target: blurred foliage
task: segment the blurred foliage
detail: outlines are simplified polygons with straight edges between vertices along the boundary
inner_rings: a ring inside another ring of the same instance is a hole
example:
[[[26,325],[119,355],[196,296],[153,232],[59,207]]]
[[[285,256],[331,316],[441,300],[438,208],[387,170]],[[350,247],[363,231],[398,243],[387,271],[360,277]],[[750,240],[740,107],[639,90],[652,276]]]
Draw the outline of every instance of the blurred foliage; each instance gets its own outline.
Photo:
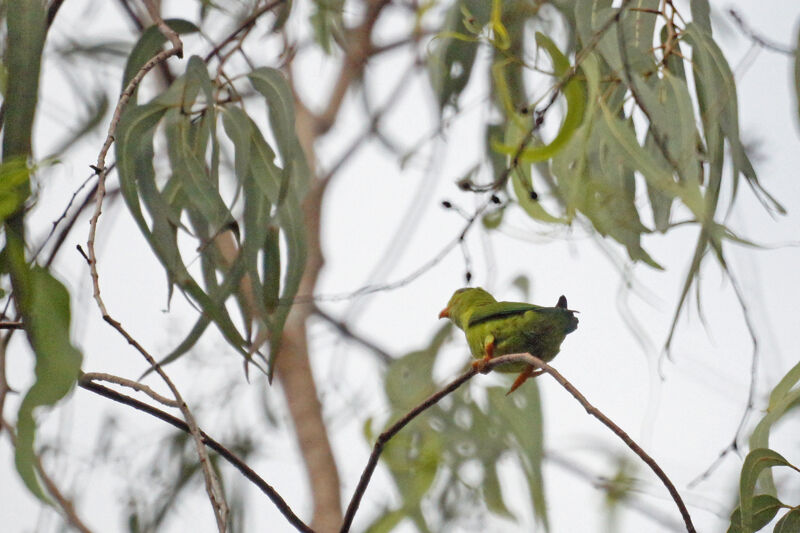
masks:
[[[423,42],[428,79],[443,124],[460,109],[464,95],[474,86],[488,87],[484,155],[459,184],[466,191],[512,199],[493,202],[480,218],[488,231],[502,228],[506,212],[517,207],[537,224],[556,228],[581,222],[624,249],[631,261],[662,268],[647,249],[647,237],[689,223],[698,230],[698,240],[673,319],[672,331],[709,252],[726,272],[726,244],[749,244],[724,225],[744,181],[772,214],[786,211],[761,185],[740,134],[736,85],[732,71],[713,36],[708,0],[695,0],[680,14],[672,2],[612,0],[451,0],[404,4],[411,12],[410,42],[431,30],[435,38]],[[182,73],[141,100],[135,92],[115,132],[116,161],[124,203],[163,268],[171,294],[176,286],[199,311],[195,325],[161,363],[171,362],[191,350],[212,322],[246,361],[261,366],[270,377],[289,307],[296,296],[308,252],[301,206],[312,177],[295,129],[295,94],[280,67],[297,51],[293,49],[265,66],[253,64],[229,77],[213,73],[198,55],[181,63]],[[456,528],[488,513],[512,521],[517,520],[501,487],[498,463],[515,462],[526,476],[529,504],[542,528],[548,525],[542,464],[544,419],[535,380],[507,399],[504,388],[490,387],[476,395],[466,386],[430,409],[388,443],[382,459],[399,493],[399,505],[389,506],[371,523],[370,531],[388,531],[407,520],[422,532]],[[71,344],[69,292],[52,274],[31,263],[24,215],[31,202],[31,174],[37,169],[31,143],[47,17],[42,2],[1,2],[0,12],[6,31],[0,75],[3,98],[3,152],[0,167],[0,213],[5,224],[1,271],[11,281],[16,307],[35,355],[35,381],[23,394],[17,420],[16,466],[31,492],[45,499],[35,472],[36,409],[57,403],[76,382],[82,354]],[[750,437],[750,452],[742,467],[739,506],[732,515],[729,532],[756,531],[775,519],[783,507],[770,471],[776,465],[797,469],[769,447],[770,430],[800,402],[800,364],[772,390],[768,409]],[[137,42],[73,40],[59,50],[60,57],[108,61],[124,54],[128,61],[111,91],[86,87],[82,106],[54,153],[61,153],[105,123],[111,103],[145,63],[169,44],[155,26],[144,28]],[[364,432],[371,443],[379,425],[395,420],[438,388],[431,373],[450,328],[444,327],[427,348],[398,358],[385,373],[384,388],[391,411],[390,420],[369,419]],[[130,531],[157,531],[184,490],[200,478],[186,435],[174,436],[152,463],[170,468],[163,491],[151,506],[132,505]],[[350,15],[343,0],[313,0],[307,23],[317,49],[335,58],[348,53]],[[218,13],[237,25],[243,20],[208,0],[199,0],[197,22],[173,18],[166,22],[181,35],[199,34]],[[611,510],[626,499],[630,478],[622,464],[606,500]],[[793,507],[778,520],[774,531],[798,531],[800,511]],[[280,5],[269,33],[288,27],[295,2]],[[242,252],[230,263],[219,248],[226,237]],[[241,500],[229,489],[235,530],[244,510]],[[560,116],[560,124],[545,136],[542,125]],[[800,53],[795,55],[795,81],[800,80]],[[245,441],[239,454],[247,456],[251,450]],[[236,305],[243,318],[231,316]]]
[[[371,532],[388,531],[403,519],[411,520],[419,531],[442,531],[475,522],[485,510],[508,520],[518,519],[508,508],[509,495],[501,490],[500,469],[503,460],[512,459],[525,475],[528,485],[528,497],[539,523],[547,529],[546,499],[541,467],[543,448],[543,422],[538,387],[534,379],[510,396],[504,396],[508,388],[496,386],[485,389],[485,402],[477,402],[466,385],[420,415],[387,443],[381,458],[391,475],[401,499],[400,507],[385,510],[369,527]],[[429,347],[397,358],[386,371],[385,390],[392,414],[383,430],[439,388],[433,380],[432,372],[441,348],[453,331],[449,323],[438,331]],[[368,419],[365,429],[367,440],[372,443],[376,437],[373,427],[380,422],[375,419]]]

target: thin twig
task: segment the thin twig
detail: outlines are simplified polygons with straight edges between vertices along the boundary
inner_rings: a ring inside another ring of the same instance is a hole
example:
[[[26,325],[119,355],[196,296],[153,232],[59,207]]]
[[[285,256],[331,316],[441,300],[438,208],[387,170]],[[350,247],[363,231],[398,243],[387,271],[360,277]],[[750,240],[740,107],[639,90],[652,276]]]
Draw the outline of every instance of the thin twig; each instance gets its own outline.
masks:
[[[77,530],[83,533],[91,533],[91,531],[80,518],[75,510],[73,503],[66,497],[62,493],[56,484],[44,469],[39,455],[35,454],[34,466],[38,474],[45,486],[48,492],[56,502],[61,510],[67,522]],[[0,416],[0,429],[5,429],[13,447],[16,447],[16,435],[13,427],[4,419]]]
[[[551,450],[546,450],[543,456],[544,460],[566,471],[583,480],[597,490],[603,491],[610,496],[612,494],[621,490],[632,492],[632,488],[617,487],[614,480],[594,474],[557,451]],[[665,530],[683,532],[684,524],[665,514],[661,509],[647,503],[639,498],[632,498],[627,493],[625,498],[618,499],[618,503],[638,513],[643,517],[661,526]]]
[[[129,388],[143,393],[149,396],[156,401],[166,406],[178,408],[179,406],[178,402],[165,397],[157,393],[148,386],[136,381],[105,373],[98,373],[84,373],[81,379],[88,381],[105,381]]]
[[[737,452],[739,448],[738,439],[746,424],[748,418],[755,405],[755,400],[760,353],[755,327],[750,317],[749,310],[740,287],[726,263],[722,263],[723,267],[729,278],[742,311],[746,326],[752,342],[752,349],[749,390],[746,405],[730,443],[723,449],[715,460],[700,474],[687,484],[687,488],[692,488],[709,478],[730,452]]]
[[[165,23],[159,12],[158,8],[153,0],[143,0],[144,3],[151,17],[156,24],[161,34],[171,42],[172,49],[178,50],[177,55],[178,59],[183,57],[183,52],[182,43],[177,33]]]
[[[19,330],[24,328],[23,322],[19,321],[2,321],[0,324],[0,330]]]
[[[120,333],[146,360],[149,365],[162,379],[169,388],[176,401],[193,438],[206,483],[206,489],[217,520],[218,529],[222,533],[226,530],[228,510],[219,481],[214,471],[207,453],[203,444],[201,432],[194,417],[179,391],[172,381],[155,359],[124,329],[120,323],[107,314],[103,319]]]
[[[388,441],[417,416],[447,395],[454,391],[467,381],[477,374],[477,369],[471,368],[450,383],[446,387],[432,395],[405,415],[388,429],[379,435],[365,468],[346,511],[340,533],[347,533],[350,529],[352,522],[378,462],[381,452]],[[490,362],[486,368],[494,366]]]
[[[182,49],[171,48],[162,51],[146,62],[131,80],[121,94],[111,120],[106,138],[98,156],[97,161],[93,168],[98,176],[97,189],[95,199],[96,204],[95,211],[90,220],[90,229],[87,243],[90,271],[93,282],[93,295],[103,316],[109,316],[100,294],[99,283],[99,278],[96,265],[97,261],[94,246],[99,218],[102,212],[102,206],[105,195],[105,180],[109,169],[105,165],[105,159],[110,148],[115,139],[115,132],[120,120],[123,111],[134,92],[146,74],[157,65],[173,56],[182,55]]]
[[[169,387],[181,411],[193,437],[205,480],[207,493],[212,506],[219,531],[223,533],[227,527],[228,509],[221,486],[211,465],[194,417],[176,387],[150,354],[115,320],[110,316],[100,295],[99,278],[97,267],[97,259],[94,246],[99,218],[102,212],[103,199],[105,195],[105,181],[108,171],[105,165],[105,158],[115,138],[115,132],[125,107],[145,75],[157,65],[162,63],[172,56],[182,57],[183,53],[182,44],[179,38],[163,21],[150,0],[145,0],[151,15],[166,37],[172,43],[172,47],[159,53],[145,63],[134,76],[120,95],[109,128],[107,136],[98,156],[94,169],[98,176],[95,211],[90,221],[90,229],[87,244],[90,272],[93,284],[93,294],[104,320],[117,330],[132,345],[141,353]]]
[[[737,11],[733,9],[729,9],[728,13],[734,20],[744,34],[756,44],[763,48],[793,57],[798,53],[795,49],[772,41],[759,35],[751,28],[747,25]]]
[[[538,358],[526,353],[520,353],[495,357],[486,364],[484,372],[488,372],[496,366],[512,363],[525,362],[550,375],[580,403],[588,413],[599,420],[610,429],[649,466],[665,486],[679,509],[688,533],[696,533],[688,511],[675,486],[653,458],[646,453],[629,435],[589,402],[571,383],[558,372]],[[348,532],[385,444],[414,418],[478,373],[476,369],[470,368],[440,391],[434,394],[413,409],[379,436],[348,507],[340,533]]]
[[[550,375],[578,401],[590,415],[596,418],[615,433],[625,444],[645,462],[662,482],[675,502],[685,523],[686,528],[688,533],[695,533],[695,529],[688,511],[680,495],[672,482],[652,457],[645,452],[629,435],[592,404],[562,375],[556,370],[538,358],[528,354],[510,354],[492,359],[487,366],[489,368],[513,362],[526,362]]]
[[[258,19],[265,13],[284,3],[285,0],[274,0],[257,9],[249,16],[234,30],[209,52],[204,58],[204,62],[208,63],[214,55],[218,55],[221,49],[236,38],[239,33],[255,24]]]
[[[390,354],[383,349],[372,342],[354,333],[350,328],[347,323],[335,318],[315,305],[312,312],[319,317],[332,326],[345,337],[361,345],[374,353],[378,356],[382,363],[387,364],[391,363],[394,359]]]
[[[294,513],[290,507],[277,491],[248,466],[246,462],[201,430],[200,433],[203,444],[216,452],[230,464],[238,470],[250,481],[269,497],[283,515],[297,530],[306,533],[313,533],[313,530],[309,527]],[[184,421],[148,404],[127,396],[87,379],[85,375],[78,380],[78,385],[82,388],[122,404],[128,405],[136,409],[149,414],[187,433],[191,433],[189,427]]]

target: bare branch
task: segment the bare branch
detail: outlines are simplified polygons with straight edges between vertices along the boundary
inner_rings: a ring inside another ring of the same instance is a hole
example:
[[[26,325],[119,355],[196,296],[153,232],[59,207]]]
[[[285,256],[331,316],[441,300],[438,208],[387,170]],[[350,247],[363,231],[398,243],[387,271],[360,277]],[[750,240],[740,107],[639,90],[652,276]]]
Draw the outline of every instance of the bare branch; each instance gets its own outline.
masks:
[[[383,363],[387,365],[392,362],[394,358],[386,351],[372,342],[354,333],[350,328],[347,323],[337,319],[327,313],[318,307],[314,305],[313,313],[328,323],[341,333],[341,335],[361,345],[376,354]]]
[[[156,66],[173,56],[182,57],[183,53],[182,44],[176,33],[166,26],[151,0],[145,0],[149,12],[164,35],[173,44],[170,49],[164,50],[146,62],[130,81],[119,97],[104,144],[101,149],[94,169],[98,176],[95,211],[90,221],[90,229],[87,244],[90,273],[93,284],[93,294],[104,320],[117,330],[132,345],[139,351],[162,378],[170,389],[191,431],[206,483],[206,489],[216,518],[218,529],[221,533],[226,530],[227,524],[228,509],[220,483],[212,468],[204,446],[194,417],[175,386],[149,353],[122,328],[121,324],[109,315],[100,293],[95,246],[97,227],[105,194],[105,181],[108,171],[105,165],[105,158],[115,139],[115,133],[124,109],[136,89],[146,74]]]
[[[680,495],[672,482],[652,457],[647,454],[629,435],[589,402],[568,380],[552,367],[538,358],[528,354],[511,354],[494,358],[487,365],[492,368],[499,365],[514,362],[526,362],[550,375],[578,401],[590,415],[596,418],[615,433],[625,444],[645,462],[662,482],[677,505],[685,524],[688,533],[696,532],[687,509]]]
[[[582,405],[588,413],[599,420],[610,429],[649,466],[665,486],[679,509],[688,533],[696,533],[687,509],[674,485],[654,459],[645,452],[629,435],[589,402],[573,385],[556,370],[538,358],[526,353],[520,353],[495,357],[487,363],[483,371],[487,372],[497,366],[510,363],[525,362],[550,375]],[[414,418],[478,373],[475,368],[470,368],[440,391],[434,394],[414,408],[379,436],[348,507],[340,533],[349,532],[353,519],[385,444]]]
[[[410,411],[378,437],[368,461],[346,511],[340,533],[347,533],[350,529],[352,522],[375,469],[385,444],[404,427],[421,413],[458,388],[464,383],[477,374],[477,369],[471,368],[450,383],[444,388],[431,396]],[[486,368],[495,366],[490,362]]]
[[[236,39],[239,33],[253,26],[262,15],[267,12],[284,3],[285,0],[274,0],[257,9],[249,16],[234,30],[209,52],[204,58],[204,62],[209,62],[214,55],[218,55],[222,48],[235,39]]]
[[[84,373],[81,379],[88,381],[105,381],[117,384],[143,393],[149,396],[156,401],[170,407],[179,407],[178,402],[162,396],[147,386],[137,381],[131,380],[110,374],[104,373]]]
[[[200,433],[203,444],[216,452],[261,490],[270,499],[289,522],[299,531],[306,533],[313,533],[313,530],[309,527],[294,513],[290,507],[277,491],[248,466],[242,459],[201,430]],[[187,433],[191,433],[188,425],[182,420],[141,401],[135,399],[98,384],[88,379],[84,376],[79,379],[78,385],[82,388],[122,404],[128,405],[136,409],[149,414]]]

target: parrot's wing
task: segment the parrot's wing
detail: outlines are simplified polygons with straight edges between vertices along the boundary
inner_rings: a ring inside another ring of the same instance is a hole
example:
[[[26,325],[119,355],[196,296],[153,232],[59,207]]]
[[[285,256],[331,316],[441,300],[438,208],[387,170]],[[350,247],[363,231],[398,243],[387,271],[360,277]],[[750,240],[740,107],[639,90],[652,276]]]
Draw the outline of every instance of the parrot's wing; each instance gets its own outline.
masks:
[[[468,326],[472,326],[487,321],[510,316],[523,314],[528,311],[541,311],[543,308],[539,306],[527,303],[519,302],[498,302],[479,306],[471,315],[469,319]]]

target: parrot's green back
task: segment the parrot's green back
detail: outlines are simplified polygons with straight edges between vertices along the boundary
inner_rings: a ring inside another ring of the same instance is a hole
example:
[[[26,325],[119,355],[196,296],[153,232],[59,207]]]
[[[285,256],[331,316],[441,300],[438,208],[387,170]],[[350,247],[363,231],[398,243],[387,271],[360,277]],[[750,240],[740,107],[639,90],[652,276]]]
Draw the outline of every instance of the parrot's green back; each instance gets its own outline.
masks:
[[[566,299],[562,297],[556,307],[545,307],[519,302],[498,302],[487,292],[480,288],[467,288],[456,291],[441,316],[447,316],[465,333],[472,355],[476,358],[484,358],[487,354],[487,345],[492,344],[492,355],[496,356],[514,353],[530,353],[546,362],[552,360],[558,352],[566,335],[577,328],[578,320],[574,315],[575,311],[566,308]],[[515,372],[526,366],[522,364],[506,365],[496,370],[508,372]]]

